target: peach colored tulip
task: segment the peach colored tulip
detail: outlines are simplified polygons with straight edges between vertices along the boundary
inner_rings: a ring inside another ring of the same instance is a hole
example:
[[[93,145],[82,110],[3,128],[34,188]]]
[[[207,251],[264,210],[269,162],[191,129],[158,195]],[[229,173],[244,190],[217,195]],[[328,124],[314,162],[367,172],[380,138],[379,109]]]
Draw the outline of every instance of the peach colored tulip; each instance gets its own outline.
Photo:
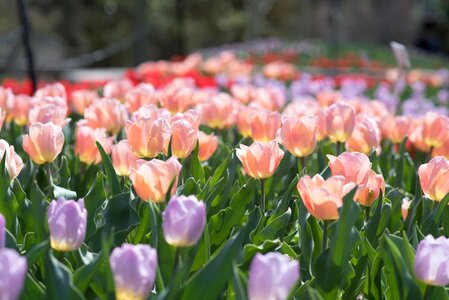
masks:
[[[40,123],[52,123],[62,128],[70,122],[70,118],[66,118],[66,110],[58,106],[51,104],[47,104],[49,105],[36,106],[30,110],[28,120],[29,124]]]
[[[3,111],[7,112],[9,115],[9,113],[12,108],[14,104],[14,95],[11,89],[9,88],[5,88],[1,86],[0,87],[0,107],[1,107]]]
[[[201,105],[202,123],[212,128],[222,129],[232,127],[235,123],[235,118],[237,106],[237,102],[232,98],[228,94],[220,93]]]
[[[430,160],[430,162],[426,164],[421,165],[418,170],[418,173],[422,190],[423,192],[430,200],[439,202],[448,194],[449,190],[449,161],[442,157],[441,155]]]
[[[75,154],[79,156],[80,161],[87,164],[98,164],[101,160],[101,156],[97,147],[96,142],[97,140],[104,149],[107,154],[111,153],[111,149],[113,142],[114,137],[108,137],[105,128],[92,128],[86,125],[82,122],[78,122],[75,134],[75,143],[74,148]]]
[[[57,96],[45,96],[40,98],[36,97],[32,98],[31,103],[31,108],[38,106],[40,107],[50,105],[57,107],[59,109],[64,111],[66,115],[67,115],[69,111],[66,98],[64,98]]]
[[[3,108],[0,107],[0,130],[2,129],[4,121],[6,117],[6,113]]]
[[[354,129],[350,137],[346,142],[346,148],[351,151],[355,151],[360,152],[365,154],[369,154],[373,148],[376,149],[377,153],[380,154],[381,146],[380,148],[381,135],[380,130],[377,123],[373,118],[363,115],[359,115],[356,117],[356,121]]]
[[[360,184],[357,189],[356,193],[353,199],[360,204],[366,206],[371,206],[376,199],[378,198],[381,191],[383,196],[385,193],[385,183],[384,179],[382,175],[378,174],[371,170],[368,180],[366,184]]]
[[[257,109],[257,108],[253,107],[245,106],[242,105],[238,110],[236,116],[236,122],[237,128],[240,134],[244,137],[250,137],[252,132],[251,131],[251,125],[252,117]]]
[[[241,144],[239,148],[236,149],[236,154],[239,159],[242,163],[245,170],[248,175],[254,178],[263,179],[271,177],[277,168],[282,159],[285,153],[281,150],[276,141],[272,141],[267,143],[260,142],[256,142],[249,146]]]
[[[151,104],[149,105],[145,105],[141,107],[131,115],[131,121],[135,121],[142,118],[151,118],[153,119],[162,118],[166,120],[169,124],[172,117],[170,113],[167,109],[163,108],[159,108],[155,105]]]
[[[352,182],[356,184],[366,184],[369,178],[371,170],[371,163],[369,159],[365,154],[357,152],[344,152],[337,157],[332,155],[327,155],[329,161],[329,165],[333,176],[338,175],[343,176],[347,182]]]
[[[170,120],[170,124],[172,124],[177,121],[181,120],[185,120],[190,123],[195,130],[198,130],[201,122],[201,115],[199,111],[195,109],[190,109],[182,113],[178,113],[171,117]]]
[[[298,117],[307,116],[313,116],[317,115],[321,108],[315,99],[311,98],[309,98],[301,99],[303,98],[296,100],[295,99],[290,103],[287,105],[283,111],[284,116],[285,115],[293,115]]]
[[[343,102],[339,102],[330,106],[326,113],[326,127],[328,136],[332,142],[345,142],[351,135],[355,125],[355,113],[353,107]]]
[[[33,123],[29,129],[29,134],[25,135],[23,139],[23,147],[25,151],[36,164],[52,163],[61,152],[64,144],[64,135],[60,127],[51,123],[41,124],[43,123]]]
[[[286,147],[289,152],[298,157],[304,157],[309,155],[313,153],[316,147],[316,134],[318,123],[318,117],[310,117],[306,116],[299,118],[291,115],[289,116],[284,116],[282,120],[282,126],[279,133],[279,141],[282,145]]]
[[[279,111],[284,106],[286,102],[286,98],[284,92],[280,88],[274,87],[258,87],[254,92],[252,104],[257,107],[265,108],[272,111]]]
[[[135,167],[131,168],[130,178],[131,178],[133,186],[140,198],[144,201],[151,201],[157,203],[163,202],[173,179],[175,179],[173,186],[169,194],[172,195],[176,192],[178,177],[182,168],[182,166],[175,157],[171,157],[166,161],[162,161],[157,159],[153,159],[149,161],[141,160],[136,161]]]
[[[15,146],[10,146],[7,141],[6,141],[2,139],[0,141],[0,159],[3,159],[4,155],[6,155],[5,164],[8,173],[11,179],[15,179],[20,173],[23,168],[24,165],[22,160],[19,155],[15,152],[14,147]]]
[[[150,84],[146,83],[142,83],[127,92],[125,96],[125,103],[127,108],[130,113],[136,111],[141,107],[145,105],[152,104],[156,104],[158,100],[156,94],[154,87]]]
[[[213,154],[216,150],[218,146],[218,137],[212,134],[211,135],[207,135],[207,134],[199,130],[198,134],[199,148],[198,157],[200,161],[205,161],[209,159]]]
[[[162,107],[166,108],[168,110],[173,114],[180,112],[184,112],[191,107],[193,103],[192,100],[194,94],[194,90],[190,88],[182,87],[170,87],[172,88],[167,88],[159,92],[159,101]]]
[[[307,175],[301,178],[298,183],[297,186],[298,191],[305,206],[311,215],[318,219],[325,220],[334,220],[339,218],[338,208],[343,205],[343,197],[354,188],[355,184],[351,182],[347,183],[343,176],[333,176],[325,180],[318,174],[312,178]]]
[[[198,139],[197,134],[198,130],[193,127],[191,123],[184,119],[179,120],[171,124],[170,128],[171,134],[171,145],[172,155],[178,158],[185,158],[190,155],[190,154],[196,146],[197,140]]]
[[[125,127],[125,130],[130,147],[136,156],[143,158],[150,158],[155,157],[162,152],[167,153],[171,135],[169,125],[164,118],[149,118],[143,117],[134,121],[128,121]]]
[[[328,136],[327,133],[326,114],[326,110],[324,109],[320,109],[317,114],[316,116],[318,117],[318,121],[317,134],[316,132],[317,137],[317,141],[320,141],[324,139]]]
[[[316,95],[317,100],[319,104],[323,107],[328,107],[335,103],[337,103],[341,98],[342,97],[340,92],[333,90],[323,90],[325,91],[318,92]]]
[[[108,82],[104,85],[103,92],[103,97],[108,98],[114,98],[123,101],[127,92],[133,88],[133,84],[130,80],[126,79],[116,79]]]
[[[58,97],[63,98],[65,102],[67,99],[67,95],[65,87],[61,83],[57,82],[56,83],[48,84],[43,87],[38,89],[35,94],[34,96],[37,98],[54,97]]]
[[[432,151],[432,157],[442,156],[446,158],[447,159],[449,159],[449,139],[446,139],[441,147],[437,148],[434,148]],[[429,150],[427,147],[427,151]]]
[[[409,209],[411,202],[409,199],[410,198],[405,198],[402,200],[401,211],[402,219],[405,220],[406,220],[408,215]]]
[[[85,109],[84,117],[87,122],[87,125],[93,128],[105,128],[109,132],[113,134],[118,134],[125,125],[126,121],[128,117],[127,111],[124,105],[120,103],[117,99],[107,98],[103,98],[91,104],[92,105]]]
[[[423,124],[415,124],[412,128],[409,135],[409,139],[412,143],[414,147],[422,152],[429,152],[431,148],[425,143],[423,134],[424,126]],[[437,148],[441,148],[439,147],[438,147],[434,149],[436,150]],[[445,144],[441,145],[444,146],[444,145]]]
[[[129,176],[131,168],[138,159],[138,157],[132,152],[127,140],[121,140],[116,144],[112,146],[111,156],[113,165],[117,175],[122,176]]]
[[[290,63],[285,62],[281,61],[277,61],[266,64],[263,68],[263,73],[266,77],[276,79],[287,81],[288,80],[292,80],[296,78],[298,72],[296,66]]]
[[[233,84],[230,89],[230,91],[233,97],[243,104],[247,104],[252,100],[252,96],[254,92],[254,87],[250,85]]]
[[[432,148],[437,148],[442,146],[445,140],[449,138],[449,117],[432,112],[429,112],[424,116],[423,129],[424,143],[428,146]]]
[[[267,142],[275,139],[277,131],[278,131],[281,125],[281,115],[277,112],[272,112],[268,110],[264,109],[256,109],[251,119],[251,136],[254,141]]]
[[[83,115],[86,108],[96,101],[100,99],[96,91],[86,90],[78,90],[73,92],[72,91],[71,101],[72,99],[72,104],[74,109],[78,114]]]
[[[411,121],[409,117],[405,116],[389,116],[382,121],[382,130],[384,137],[389,139],[395,144],[399,144],[408,136],[411,129]]]
[[[29,112],[32,107],[32,99],[29,95],[19,94],[14,97],[14,105],[12,106],[11,113],[11,117],[17,125],[18,125],[22,126],[27,124],[28,122],[28,118]]]

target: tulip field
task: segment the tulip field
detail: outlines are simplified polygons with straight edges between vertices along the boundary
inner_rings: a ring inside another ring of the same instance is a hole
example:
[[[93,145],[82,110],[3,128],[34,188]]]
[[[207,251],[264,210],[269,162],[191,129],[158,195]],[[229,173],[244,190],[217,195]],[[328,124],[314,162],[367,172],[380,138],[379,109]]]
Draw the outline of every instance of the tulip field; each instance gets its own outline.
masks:
[[[28,83],[6,78],[0,88],[0,299],[159,299],[226,299],[247,300],[328,299],[448,299],[449,265],[449,104],[448,71],[441,70],[424,74],[412,69],[401,81],[393,69],[375,78],[361,73],[332,76],[304,74],[294,62],[283,59],[267,62],[245,59],[232,52],[223,52],[209,57],[193,54],[180,61],[148,62],[128,71],[121,79],[93,82],[41,82],[36,92],[30,91]]]

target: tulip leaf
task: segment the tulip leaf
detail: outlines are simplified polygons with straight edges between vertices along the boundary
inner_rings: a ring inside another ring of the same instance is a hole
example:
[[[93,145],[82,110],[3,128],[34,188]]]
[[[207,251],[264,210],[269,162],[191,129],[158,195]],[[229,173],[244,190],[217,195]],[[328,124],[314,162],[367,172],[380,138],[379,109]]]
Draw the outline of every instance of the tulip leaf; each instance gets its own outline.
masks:
[[[106,196],[105,194],[103,180],[104,176],[102,173],[98,173],[90,189],[87,194],[84,198],[84,204],[87,211],[88,218],[87,218],[86,241],[96,232],[97,228],[95,222],[96,214],[99,208],[106,200]]]
[[[272,240],[276,238],[281,238],[283,237],[283,233],[285,230],[290,220],[291,214],[291,210],[289,207],[286,212],[272,221],[264,228],[262,230],[257,236],[256,240],[260,241],[267,240]],[[270,220],[267,221],[270,222]]]
[[[28,264],[30,266],[32,265],[40,259],[50,248],[50,244],[48,240],[44,240],[44,241],[34,246],[34,247],[27,251],[26,255]]]
[[[197,141],[196,147],[191,155],[190,168],[190,173],[196,181],[197,181],[203,184],[205,183],[205,175],[204,170],[198,157],[199,149],[199,141]]]
[[[23,291],[22,291],[20,299],[23,300],[42,300],[46,299],[45,297],[45,293],[44,286],[39,282],[35,279],[28,273],[24,284]]]
[[[122,192],[119,180],[111,161],[110,157],[106,154],[103,148],[99,142],[97,140],[96,144],[101,156],[108,184],[108,186],[112,195],[117,195],[121,193]]]
[[[90,281],[93,277],[99,268],[108,258],[104,250],[97,255],[90,263],[83,266],[78,269],[73,275],[73,280],[75,285],[80,291],[84,293],[88,287]]]
[[[11,180],[6,168],[6,155],[3,155],[0,166],[0,213],[2,213],[5,219],[6,223],[6,227],[12,232],[14,233],[13,226],[16,221],[16,216],[17,204],[15,198],[12,193],[10,189]]]
[[[238,300],[244,300],[248,299],[243,285],[241,276],[239,271],[235,263],[233,263],[233,268],[232,285],[233,289],[235,292],[235,299]]]
[[[84,297],[78,289],[74,286],[71,273],[69,269],[63,264],[57,260],[51,252],[48,252],[45,256],[44,262],[45,268],[45,281],[47,289],[47,296],[46,294],[47,299],[84,299]]]

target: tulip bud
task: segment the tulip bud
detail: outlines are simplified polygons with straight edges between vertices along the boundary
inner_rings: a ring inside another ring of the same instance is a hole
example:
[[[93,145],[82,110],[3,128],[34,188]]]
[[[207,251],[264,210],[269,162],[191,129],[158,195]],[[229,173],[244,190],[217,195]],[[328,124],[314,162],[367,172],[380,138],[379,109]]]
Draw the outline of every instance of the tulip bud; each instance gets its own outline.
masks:
[[[11,179],[15,179],[20,173],[23,168],[24,165],[22,160],[19,155],[15,152],[14,147],[15,146],[10,146],[7,141],[6,141],[2,139],[0,141],[0,160],[2,160],[4,156],[5,155],[6,155],[6,159],[5,164],[7,171]]]
[[[204,202],[200,201],[193,195],[187,197],[182,195],[172,197],[163,213],[162,220],[163,218],[163,229],[164,237],[168,244],[177,247],[182,247],[191,246],[197,243],[202,236],[205,224],[206,212]]]
[[[131,170],[130,175],[134,188],[139,196],[144,201],[152,201],[156,203],[163,202],[170,186],[171,182],[175,180],[172,188],[170,192],[171,196],[175,193],[177,186],[177,178],[181,170],[182,166],[175,157],[171,157],[166,161],[162,161],[157,159],[153,159],[149,161],[141,160],[136,161],[135,166]]]
[[[5,221],[4,217],[0,212],[0,249],[4,247],[5,247],[5,241],[6,236],[5,229]]]
[[[300,273],[299,262],[295,260],[291,260],[288,256],[277,252],[270,252],[265,255],[258,253],[253,258],[250,266],[248,284],[248,294],[249,300],[283,300],[287,299],[294,286],[299,281]]]
[[[8,300],[14,300],[18,299],[22,291],[24,284],[28,268],[27,259],[23,257],[15,250],[7,248],[2,248],[0,251],[0,272],[1,276],[0,287],[0,298]]]
[[[139,157],[148,158],[156,157],[160,152],[166,152],[169,144],[171,134],[170,132],[170,128],[167,122],[164,118],[156,118],[143,117],[133,121],[128,121],[126,125],[125,130],[131,150]]]
[[[330,169],[333,176],[337,175],[341,175],[345,178],[346,182],[352,182],[356,184],[366,184],[369,178],[370,173],[371,169],[371,163],[369,159],[365,154],[357,152],[345,152],[336,157],[332,155],[327,155],[329,162]]]
[[[51,247],[58,251],[66,252],[75,250],[81,247],[85,237],[87,222],[87,211],[84,207],[84,200],[79,198],[78,202],[73,200],[67,200],[63,198],[59,198],[50,203],[48,211],[48,222],[50,234]]]
[[[276,141],[273,141],[268,143],[256,142],[249,146],[241,144],[239,148],[236,149],[236,154],[239,159],[242,163],[245,170],[248,175],[254,178],[263,179],[271,177],[277,168],[284,155],[284,151],[281,150]]]
[[[438,286],[445,286],[449,284],[449,240],[443,236],[436,239],[431,235],[427,235],[419,244],[415,255],[414,268],[415,273],[418,279],[429,285]]]
[[[117,175],[122,176],[129,176],[130,172],[130,169],[138,159],[130,149],[129,144],[127,140],[122,140],[116,144],[112,146],[112,152],[111,156],[113,165]]]
[[[282,125],[279,136],[280,143],[286,147],[289,152],[298,157],[304,157],[312,154],[316,147],[316,134],[318,123],[318,117],[309,117],[307,116],[299,118],[290,115],[283,118]]]
[[[405,198],[402,200],[401,211],[402,219],[405,221],[407,218],[409,209],[411,202],[409,199],[410,198]]]
[[[316,218],[323,220],[334,220],[339,218],[338,208],[343,205],[343,197],[347,194],[354,188],[355,184],[351,182],[346,183],[344,176],[333,176],[325,180],[318,174],[312,178],[307,175],[303,177],[298,181],[297,188],[303,202],[308,211]]]
[[[327,111],[326,116],[326,122],[327,134],[332,142],[345,142],[351,135],[353,131],[355,124],[355,113],[353,107],[345,103],[342,102],[331,105]]]
[[[35,123],[29,127],[29,134],[25,135],[23,139],[23,147],[25,151],[35,163],[39,164],[52,163],[61,152],[64,144],[64,135],[61,127],[57,126],[52,123],[48,123],[44,124],[40,123]]]
[[[205,161],[209,159],[213,154],[216,150],[218,146],[218,137],[212,134],[208,135],[201,131],[199,131],[198,134],[199,148],[198,157],[200,161]]]
[[[110,258],[110,264],[114,279],[117,300],[127,300],[131,299],[142,300],[147,299],[150,293],[153,288],[156,276],[157,264],[157,254],[156,250],[147,245],[134,245],[125,243],[120,247],[115,248],[112,252]]]
[[[418,173],[422,190],[425,195],[431,200],[439,202],[449,193],[449,161],[442,156],[438,156],[432,159],[431,159],[429,163],[421,165],[418,170]]]

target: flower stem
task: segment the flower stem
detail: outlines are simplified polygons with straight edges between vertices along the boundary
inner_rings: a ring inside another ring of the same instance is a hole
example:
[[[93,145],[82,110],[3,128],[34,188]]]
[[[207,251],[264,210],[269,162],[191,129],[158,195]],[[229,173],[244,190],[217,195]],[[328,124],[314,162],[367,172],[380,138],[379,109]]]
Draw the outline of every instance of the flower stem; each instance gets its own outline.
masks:
[[[426,285],[424,294],[423,299],[423,300],[427,300],[430,299],[431,286],[430,285]]]
[[[323,236],[322,247],[322,251],[326,250],[327,249],[328,235],[328,226],[330,222],[329,220],[323,220]]]
[[[304,171],[304,173],[307,174],[307,157],[299,157],[300,162],[302,167],[302,169],[298,171],[301,172],[303,169]]]
[[[341,154],[343,149],[343,143],[339,141],[337,141],[336,144],[336,150],[337,156]]]
[[[365,213],[365,222],[367,223],[369,221],[370,215],[370,206],[366,206],[364,207]]]
[[[262,212],[263,216],[265,213],[265,179],[261,179],[259,180],[260,182],[261,198],[260,205]]]

